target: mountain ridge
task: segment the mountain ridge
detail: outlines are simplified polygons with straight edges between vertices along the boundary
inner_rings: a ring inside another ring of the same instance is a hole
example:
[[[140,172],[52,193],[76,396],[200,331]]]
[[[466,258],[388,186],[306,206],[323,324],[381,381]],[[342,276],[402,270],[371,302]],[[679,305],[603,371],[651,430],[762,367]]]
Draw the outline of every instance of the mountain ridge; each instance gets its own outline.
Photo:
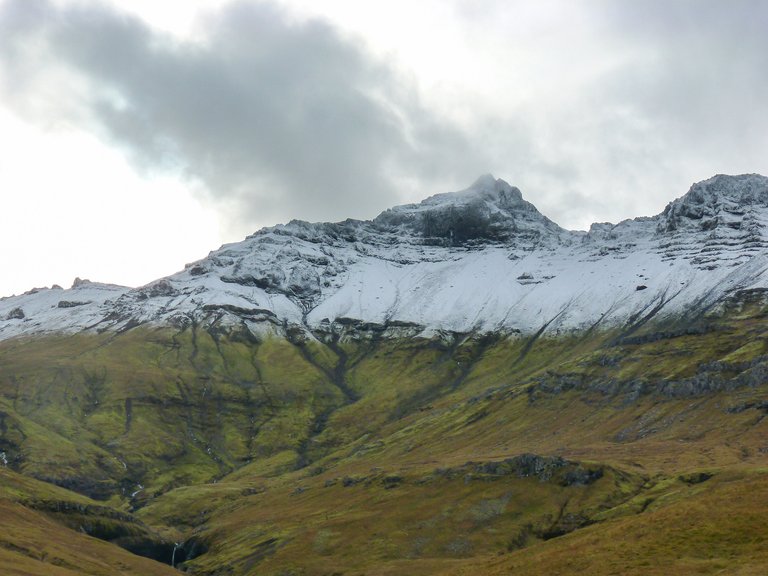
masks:
[[[348,220],[334,224],[297,221],[260,230],[240,242],[227,244],[177,273],[133,289],[78,280],[69,290],[41,289],[0,300],[0,338],[49,332],[120,330],[143,324],[183,325],[192,322],[247,330],[257,335],[299,330],[314,338],[340,323],[407,327],[409,332],[428,336],[442,331],[523,333],[574,331],[595,325],[620,326],[653,310],[655,315],[673,317],[718,306],[736,291],[768,289],[768,258],[761,252],[768,244],[768,178],[754,174],[734,176],[718,175],[696,184],[656,216],[592,225],[586,233],[565,230],[540,213],[516,187],[486,174],[464,191],[432,195],[419,203],[392,207],[369,221]]]

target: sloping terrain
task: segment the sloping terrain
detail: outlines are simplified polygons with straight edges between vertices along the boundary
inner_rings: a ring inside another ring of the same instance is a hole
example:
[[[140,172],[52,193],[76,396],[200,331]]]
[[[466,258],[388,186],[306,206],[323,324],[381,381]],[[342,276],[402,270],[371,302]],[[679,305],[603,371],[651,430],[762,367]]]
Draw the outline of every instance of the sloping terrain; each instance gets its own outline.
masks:
[[[3,574],[13,575],[46,574],[65,576],[87,574],[108,576],[116,574],[158,576],[173,574],[174,570],[165,564],[128,552],[124,548],[146,556],[157,555],[161,539],[143,523],[127,514],[61,488],[17,474],[4,467],[0,469],[0,517],[2,521],[0,532],[0,565]]]
[[[247,340],[202,330],[136,329],[120,334],[14,339],[0,344],[2,367],[2,449],[8,469],[90,495],[153,535],[155,556],[175,557],[188,572],[199,574],[439,573],[486,562],[502,571],[518,562],[550,562],[565,574],[568,554],[560,548],[583,532],[591,535],[589,561],[615,569],[612,531],[634,532],[637,558],[661,543],[663,531],[693,530],[672,520],[689,508],[702,515],[709,506],[726,506],[731,493],[739,493],[744,510],[762,506],[768,456],[765,305],[733,299],[724,314],[711,315],[681,330],[650,323],[628,335],[618,331],[555,338],[458,335],[451,339],[343,339],[327,341]],[[707,566],[760,564],[765,527],[754,517],[735,516],[727,520],[755,534],[754,546],[744,545],[726,553],[713,547]],[[728,525],[714,520],[697,526],[692,555]],[[71,527],[71,514],[16,498],[15,502]],[[678,573],[696,573],[686,551],[682,548]],[[673,546],[664,565],[678,566]],[[649,566],[637,560],[638,573]]]

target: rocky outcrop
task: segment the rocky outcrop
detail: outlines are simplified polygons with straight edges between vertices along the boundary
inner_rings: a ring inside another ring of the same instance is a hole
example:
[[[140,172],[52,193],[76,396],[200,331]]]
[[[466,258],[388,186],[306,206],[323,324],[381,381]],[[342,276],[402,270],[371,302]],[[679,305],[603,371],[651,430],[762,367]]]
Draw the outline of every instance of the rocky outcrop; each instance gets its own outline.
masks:
[[[513,476],[517,478],[535,478],[542,482],[555,482],[562,486],[581,486],[590,484],[602,478],[604,471],[602,467],[585,467],[579,463],[567,460],[557,456],[545,456],[529,453],[525,453],[505,460],[484,462],[469,462],[461,467],[435,470],[435,476],[448,478],[463,477],[466,482],[473,481],[490,481],[509,476]]]
[[[91,302],[85,301],[60,300],[57,305],[58,308],[73,308],[86,305]]]
[[[6,320],[23,320],[25,317],[25,313],[21,307],[14,308],[5,316]]]

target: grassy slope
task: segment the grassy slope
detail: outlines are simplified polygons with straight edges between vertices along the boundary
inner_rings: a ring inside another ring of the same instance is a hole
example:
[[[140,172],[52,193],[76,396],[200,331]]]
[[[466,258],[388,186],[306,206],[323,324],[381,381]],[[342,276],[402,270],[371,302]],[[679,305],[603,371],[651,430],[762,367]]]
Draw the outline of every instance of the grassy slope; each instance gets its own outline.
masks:
[[[658,558],[670,573],[708,573],[724,563],[748,573],[764,559],[766,530],[748,510],[761,509],[768,477],[765,364],[766,332],[761,308],[739,308],[695,326],[646,326],[627,335],[611,332],[537,339],[458,339],[454,342],[370,340],[323,344],[272,339],[260,342],[190,328],[184,331],[134,329],[123,334],[22,339],[0,343],[0,446],[13,470],[91,495],[113,510],[134,511],[159,539],[186,541],[189,558],[185,566],[194,573],[270,574],[391,573],[498,572],[549,565],[551,573],[568,573],[575,549],[582,550],[594,572],[653,573],[648,557]],[[586,485],[509,474],[481,475],[469,462],[498,461],[525,453],[561,456],[604,474]],[[23,526],[25,513],[40,514],[5,483],[0,490]],[[724,526],[741,543],[753,531],[755,544],[711,548],[711,557],[699,557],[709,542],[720,542]],[[737,497],[744,514],[716,514],[713,509]],[[715,475],[705,483],[686,483],[702,471]],[[67,525],[66,515],[43,510],[51,520]],[[679,520],[689,512],[693,523]]]
[[[84,532],[110,531],[112,535],[145,535],[149,530],[136,520],[117,514],[86,497],[47,483],[38,481],[3,468],[0,471],[0,517],[2,524],[0,531],[0,571],[5,575],[50,575],[73,576],[77,574],[108,576],[115,574],[164,575],[176,573],[167,565],[135,555],[103,540],[89,536]]]
[[[741,476],[724,474],[722,478],[713,478],[705,489],[685,488],[669,503],[652,506],[643,513],[588,527],[559,539],[513,553],[454,569],[451,574],[462,575],[481,573],[490,575],[517,573],[536,575],[588,573],[597,575],[618,574],[634,575],[697,574],[719,574],[762,575],[768,565],[768,541],[765,536],[768,510],[768,473]]]

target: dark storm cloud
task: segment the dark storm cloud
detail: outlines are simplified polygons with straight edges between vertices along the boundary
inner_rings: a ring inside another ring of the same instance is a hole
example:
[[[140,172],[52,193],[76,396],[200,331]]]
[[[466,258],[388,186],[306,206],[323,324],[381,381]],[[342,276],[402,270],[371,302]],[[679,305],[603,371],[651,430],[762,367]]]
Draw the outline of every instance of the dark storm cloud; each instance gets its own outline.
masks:
[[[121,146],[136,165],[148,170],[178,169],[201,183],[209,196],[219,199],[243,224],[295,217],[323,219],[366,214],[394,203],[398,179],[419,182],[460,173],[462,181],[483,171],[485,164],[460,132],[424,108],[407,83],[349,39],[342,38],[331,26],[318,20],[297,23],[270,4],[236,3],[211,17],[202,43],[182,43],[153,31],[141,21],[95,3],[60,9],[43,0],[10,0],[0,11],[0,51],[5,74],[5,98],[39,121],[66,113],[77,123],[85,122],[114,144]]]

